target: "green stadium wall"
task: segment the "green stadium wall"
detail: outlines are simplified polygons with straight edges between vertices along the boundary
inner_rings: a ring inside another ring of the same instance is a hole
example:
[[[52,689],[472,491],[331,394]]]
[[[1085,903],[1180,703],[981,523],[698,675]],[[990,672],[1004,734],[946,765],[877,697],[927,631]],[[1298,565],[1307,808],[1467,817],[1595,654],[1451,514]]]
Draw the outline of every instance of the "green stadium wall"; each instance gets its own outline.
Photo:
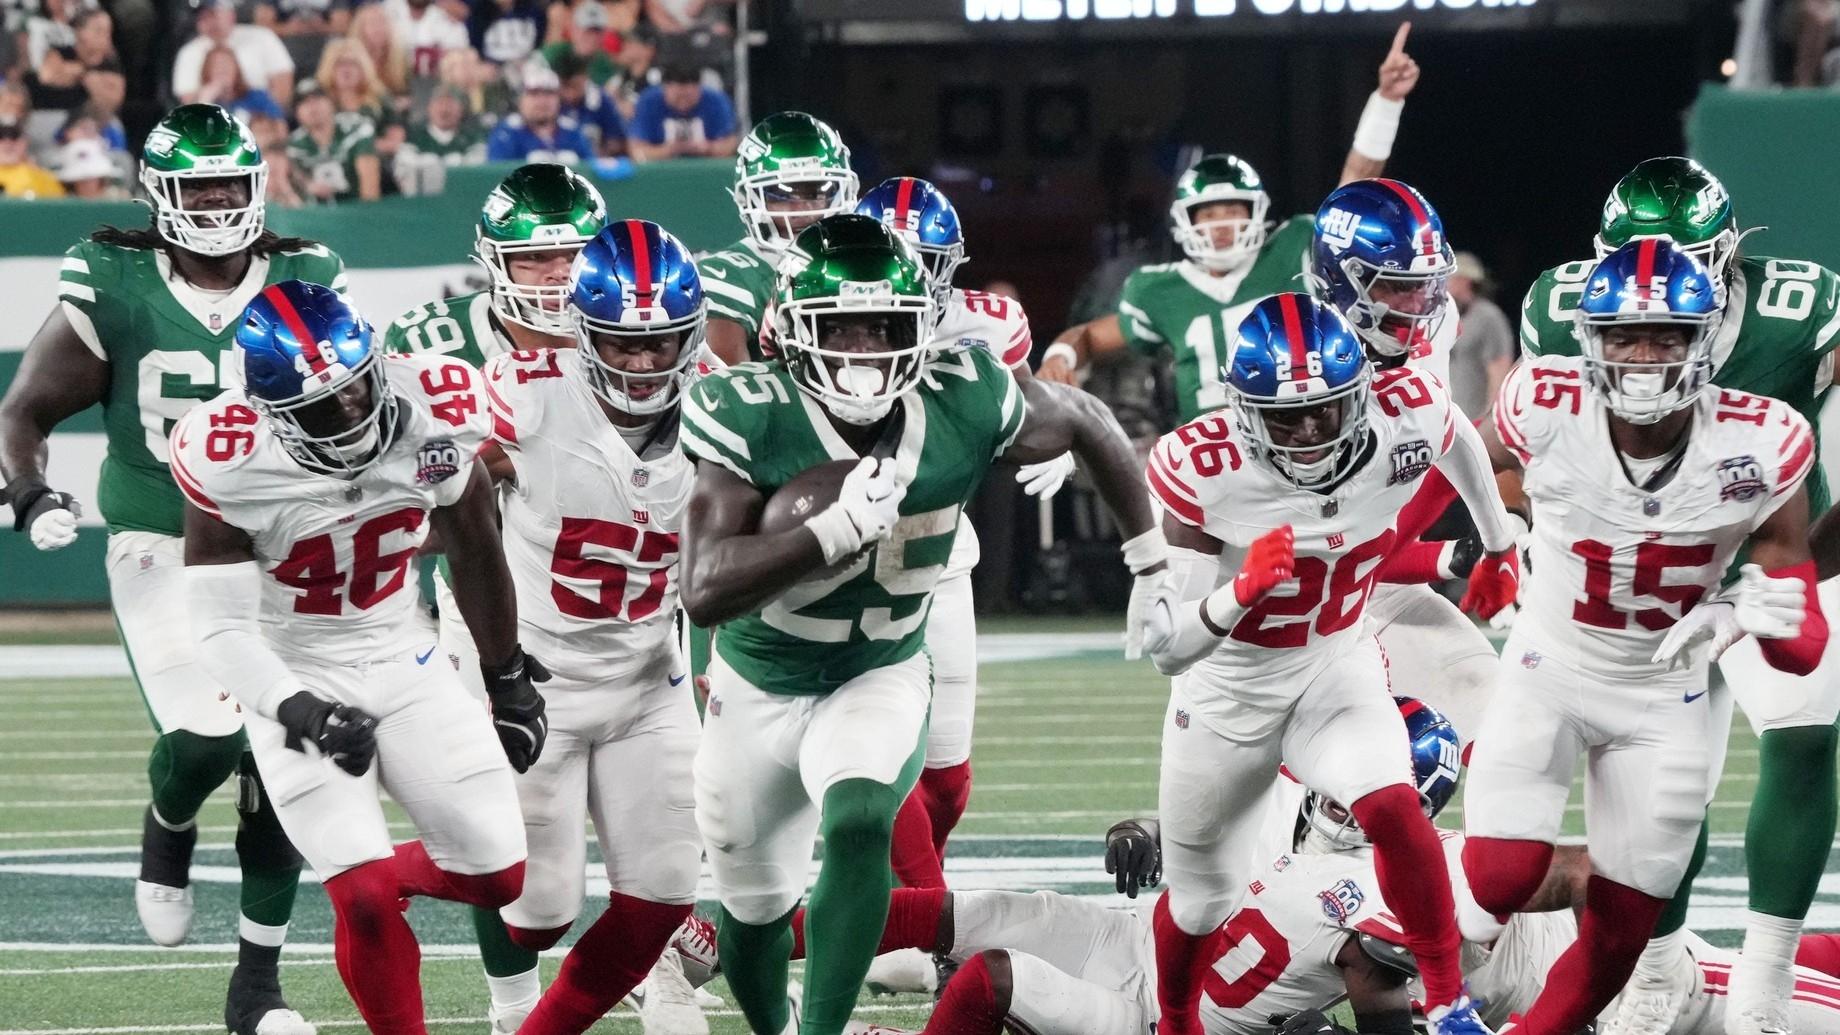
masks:
[[[1690,153],[1724,181],[1733,199],[1741,226],[1761,229],[1747,237],[1743,246],[1748,252],[1816,261],[1832,269],[1840,269],[1840,93],[1822,90],[1731,91],[1721,86],[1706,85],[1686,118],[1686,132]]]

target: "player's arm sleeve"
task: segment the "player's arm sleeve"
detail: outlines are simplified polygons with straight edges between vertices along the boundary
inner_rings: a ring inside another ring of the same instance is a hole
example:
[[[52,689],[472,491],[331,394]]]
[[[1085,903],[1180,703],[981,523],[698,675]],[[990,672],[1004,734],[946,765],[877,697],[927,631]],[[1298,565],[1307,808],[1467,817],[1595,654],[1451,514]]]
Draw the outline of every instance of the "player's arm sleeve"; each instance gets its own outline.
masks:
[[[1144,305],[1146,292],[1145,283],[1140,273],[1135,272],[1126,279],[1118,305],[1117,315],[1128,346],[1135,351],[1146,354],[1153,354],[1169,344],[1164,335],[1157,330]]]
[[[185,572],[189,617],[201,668],[218,683],[231,690],[241,705],[274,720],[278,704],[305,688],[269,646],[260,631],[261,573],[256,560],[230,564],[187,565]]]
[[[1431,387],[1434,400],[1433,428],[1441,422],[1441,455],[1435,463],[1468,507],[1485,550],[1494,553],[1513,547],[1515,535],[1495,482],[1493,465],[1480,435],[1455,406],[1442,386],[1432,374],[1418,373]]]
[[[468,363],[449,357],[418,357],[392,358],[391,364],[401,364],[415,373],[414,384],[423,394],[421,402],[428,410],[436,427],[448,435],[459,454],[460,473],[436,484],[433,505],[444,508],[458,503],[466,490],[473,459],[492,433],[491,414],[480,373]]]
[[[1001,344],[1002,353],[1001,360],[1005,366],[1011,368],[1027,368],[1033,348],[1032,333],[1027,315],[1020,303],[1013,299],[1008,299],[1010,317],[1005,325],[1006,335]]]
[[[512,353],[500,355],[488,363],[482,375],[490,425],[489,440],[498,446],[511,464],[513,471],[513,483],[520,495],[526,492],[523,451],[520,441],[520,426],[527,430],[536,427],[538,399],[531,393],[517,392]]]
[[[105,261],[99,250],[93,249],[85,242],[69,249],[61,262],[58,289],[59,304],[67,320],[84,345],[98,358],[107,361],[108,357],[96,330],[100,297],[106,299],[106,290],[99,295],[97,290],[108,271],[102,267]]]
[[[1773,474],[1771,498],[1764,508],[1760,520],[1766,520],[1790,500],[1803,485],[1819,459],[1814,435],[1809,422],[1785,403],[1772,400],[1771,407],[1782,411],[1784,419],[1773,428],[1766,428],[1778,441],[1775,446],[1776,470]]]
[[[736,263],[725,256],[720,254],[706,257],[698,263],[700,278],[712,316],[728,320],[741,326],[749,336],[757,336],[759,329],[759,317],[764,304],[747,285]]]
[[[1532,461],[1535,449],[1534,436],[1539,432],[1541,423],[1533,404],[1533,367],[1537,364],[1531,359],[1517,364],[1504,379],[1498,390],[1486,420],[1490,421],[1498,439],[1524,468]]]
[[[694,461],[719,464],[750,484],[755,484],[754,464],[749,441],[734,424],[745,411],[745,406],[730,384],[731,374],[720,372],[700,379],[687,393],[681,408],[680,439],[687,455]]]

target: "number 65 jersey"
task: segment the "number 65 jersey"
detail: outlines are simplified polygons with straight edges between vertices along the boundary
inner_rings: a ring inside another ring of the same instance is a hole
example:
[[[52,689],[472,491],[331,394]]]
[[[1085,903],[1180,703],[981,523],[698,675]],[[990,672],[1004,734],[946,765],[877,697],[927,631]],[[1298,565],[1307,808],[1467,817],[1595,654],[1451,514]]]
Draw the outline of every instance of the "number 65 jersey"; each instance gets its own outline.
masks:
[[[1379,569],[1398,541],[1393,525],[1427,473],[1456,447],[1480,450],[1480,443],[1458,444],[1458,435],[1476,436],[1435,376],[1408,367],[1378,372],[1371,386],[1368,441],[1357,467],[1325,493],[1296,487],[1255,454],[1227,410],[1203,416],[1162,437],[1152,453],[1146,473],[1152,497],[1169,516],[1224,543],[1216,585],[1233,579],[1254,540],[1287,523],[1295,534],[1295,577],[1246,611],[1217,649],[1181,677],[1191,701],[1222,730],[1235,703],[1269,712],[1288,708],[1323,668],[1362,634],[1360,618]]]
[[[639,456],[608,418],[591,386],[582,355],[571,348],[503,354],[486,365],[485,380],[494,437],[516,469],[515,481],[501,495],[504,549],[517,591],[520,632],[524,645],[560,675],[602,684],[617,682],[646,666],[671,662],[681,519],[693,483],[693,467],[678,445],[675,421],[656,429],[657,438]]]
[[[1518,364],[1500,387],[1493,413],[1496,434],[1524,466],[1524,487],[1534,506],[1531,570],[1515,629],[1583,671],[1639,680],[1665,670],[1649,660],[1670,627],[1717,587],[1731,560],[1753,532],[1801,487],[1815,463],[1815,439],[1806,420],[1781,400],[1710,386],[1699,397],[1683,452],[1652,475],[1652,491],[1634,485],[1610,437],[1606,409],[1588,386],[1582,358],[1537,356]]]
[[[457,503],[466,489],[477,452],[487,433],[486,409],[475,370],[463,363],[435,358],[403,357],[384,360],[385,379],[396,401],[395,435],[381,459],[349,480],[310,471],[296,462],[240,389],[232,389],[188,412],[172,429],[171,470],[179,489],[193,506],[249,534],[263,572],[262,623],[267,640],[279,653],[321,666],[352,664],[383,657],[428,641],[432,632],[419,606],[419,594],[407,571],[428,534],[428,511]]]

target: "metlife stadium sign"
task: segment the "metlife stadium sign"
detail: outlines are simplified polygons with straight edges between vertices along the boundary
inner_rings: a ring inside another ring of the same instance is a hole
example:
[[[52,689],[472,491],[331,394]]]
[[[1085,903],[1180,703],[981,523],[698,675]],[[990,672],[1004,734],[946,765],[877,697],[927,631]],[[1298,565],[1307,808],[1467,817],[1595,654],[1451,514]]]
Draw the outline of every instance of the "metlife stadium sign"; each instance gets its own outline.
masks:
[[[1005,21],[1055,22],[1059,21],[1167,19],[1187,15],[1198,18],[1225,18],[1238,16],[1335,15],[1351,13],[1382,13],[1405,14],[1438,10],[1463,11],[1477,9],[1534,7],[1541,0],[963,0],[964,19],[968,22]]]
[[[932,42],[1108,36],[1160,38],[1170,33],[1281,36],[1388,31],[1400,20],[1409,19],[1426,31],[1506,31],[1548,28],[1588,28],[1675,23],[1702,16],[1713,0],[794,0],[798,16],[804,23],[840,27],[844,37],[870,42]]]

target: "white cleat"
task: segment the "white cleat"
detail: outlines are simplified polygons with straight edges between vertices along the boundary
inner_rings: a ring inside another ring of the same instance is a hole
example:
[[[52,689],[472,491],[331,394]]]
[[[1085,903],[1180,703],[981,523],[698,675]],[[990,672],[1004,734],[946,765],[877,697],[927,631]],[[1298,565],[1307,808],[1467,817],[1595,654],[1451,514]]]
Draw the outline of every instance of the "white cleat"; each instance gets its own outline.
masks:
[[[682,924],[669,945],[679,954],[682,971],[692,986],[701,989],[720,971],[715,924],[700,916],[692,914]]]
[[[705,987],[696,987],[695,992],[695,999],[698,1006],[705,1010],[718,1010],[728,1008],[728,1003],[723,998],[711,992]]]
[[[1789,1019],[1794,989],[1794,971],[1788,966],[1774,967],[1760,957],[1748,959],[1741,952],[1732,969],[1727,988],[1729,994],[1724,1026],[1725,1035],[1786,1035],[1790,1028]]]
[[[1725,1028],[1727,1035],[1788,1035],[1789,1028],[1786,1004],[1764,1002],[1727,1013]]]
[[[534,999],[523,1003],[509,1004],[502,1006],[494,1004],[489,1008],[488,1015],[492,1035],[514,1035],[535,1008],[538,1002]]]
[[[1698,969],[1691,956],[1683,951],[1665,978],[1657,980],[1639,972],[1632,977],[1602,1028],[1602,1035],[1667,1035],[1693,997]]]
[[[292,1009],[273,1009],[265,1013],[255,1026],[255,1035],[317,1035],[317,1028],[309,1022],[298,1012]]]
[[[144,929],[154,944],[171,947],[184,943],[189,935],[194,915],[194,896],[191,887],[178,888],[137,880],[135,891],[136,909]]]
[[[709,1035],[709,1025],[698,1006],[694,990],[685,975],[681,957],[673,946],[664,951],[643,982],[646,987],[640,999],[639,1012],[645,1035]]]
[[[931,994],[936,990],[938,979],[937,971],[932,957],[922,950],[909,948],[897,950],[877,956],[872,961],[864,981],[864,987],[872,993],[885,995],[907,993]]]

